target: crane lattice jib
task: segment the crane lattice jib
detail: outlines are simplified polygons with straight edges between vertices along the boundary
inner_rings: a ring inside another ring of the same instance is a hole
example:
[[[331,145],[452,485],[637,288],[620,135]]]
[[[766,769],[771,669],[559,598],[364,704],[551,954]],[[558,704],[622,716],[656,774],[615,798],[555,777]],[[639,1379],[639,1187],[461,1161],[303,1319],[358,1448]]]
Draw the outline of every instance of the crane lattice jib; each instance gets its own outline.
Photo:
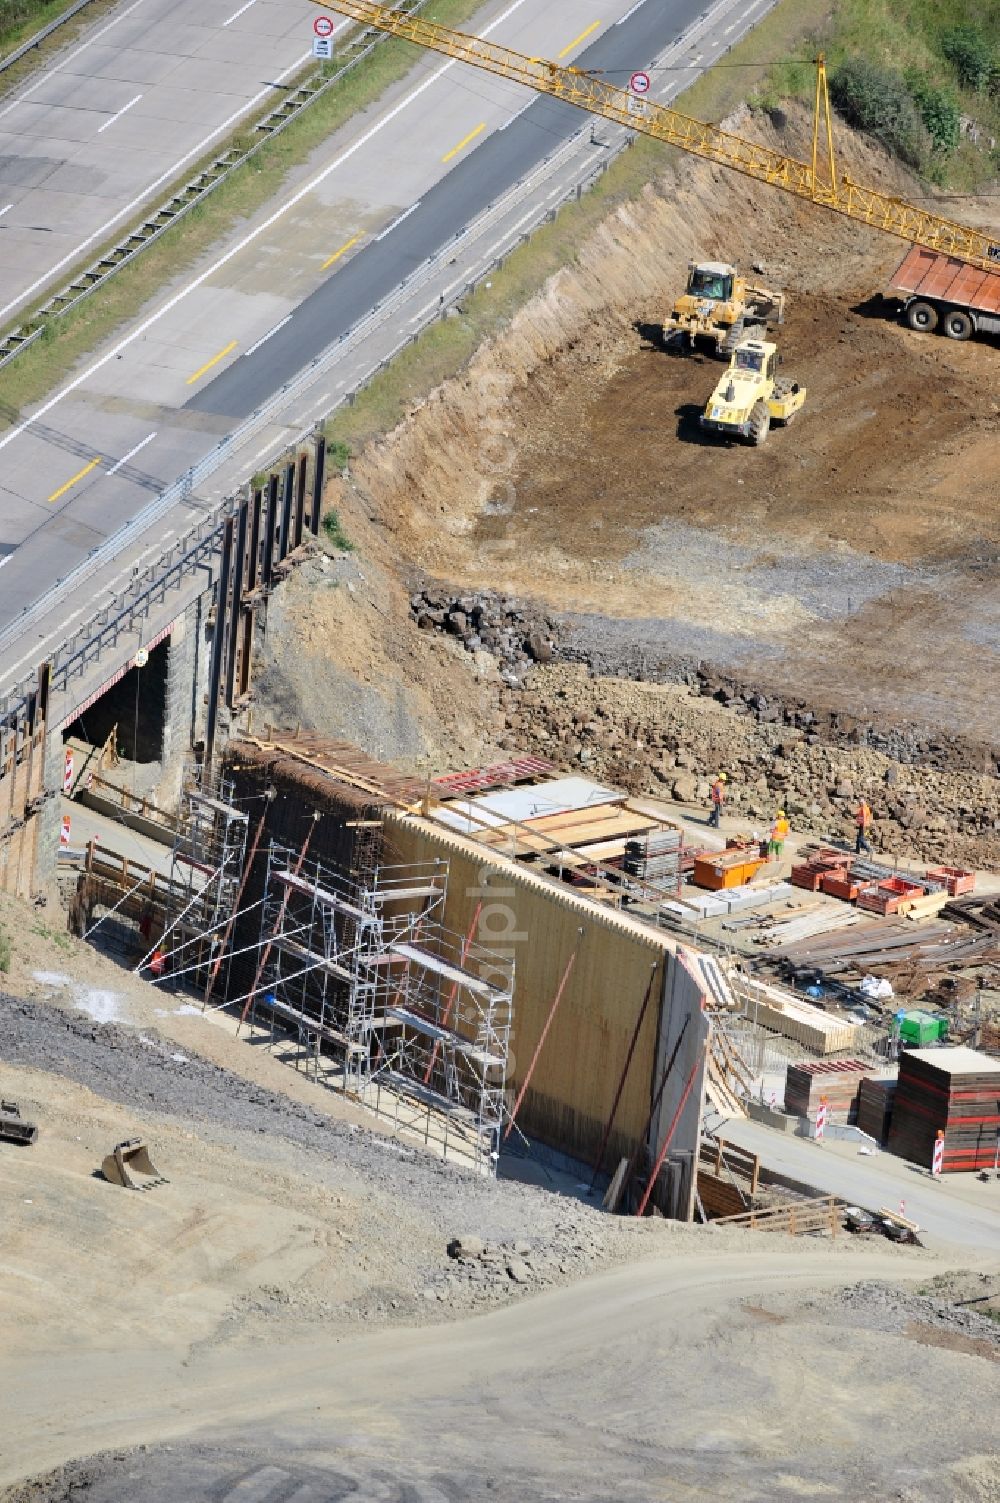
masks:
[[[312,0],[318,5],[416,44],[522,84],[604,118],[707,159],[863,223],[986,270],[1000,267],[1000,244],[984,232],[943,218],[873,188],[864,187],[830,170],[826,177],[813,165],[782,154],[610,84],[594,76],[420,19],[367,0]]]

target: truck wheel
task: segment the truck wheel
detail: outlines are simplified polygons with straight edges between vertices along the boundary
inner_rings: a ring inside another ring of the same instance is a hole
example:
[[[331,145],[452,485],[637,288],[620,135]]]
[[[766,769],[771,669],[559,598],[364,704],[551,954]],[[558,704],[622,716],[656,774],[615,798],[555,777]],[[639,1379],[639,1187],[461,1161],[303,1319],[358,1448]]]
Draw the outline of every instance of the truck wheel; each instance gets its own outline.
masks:
[[[728,361],[744,336],[744,320],[741,318],[731,325],[723,341],[717,347],[718,356]]]
[[[936,308],[930,303],[923,301],[917,301],[910,304],[906,310],[906,320],[910,328],[915,331],[929,333],[934,331],[938,324],[938,313]]]
[[[754,446],[760,446],[766,441],[770,428],[771,422],[769,408],[764,401],[758,401],[752,410],[749,422],[749,441]]]
[[[973,332],[973,321],[963,310],[953,309],[945,314],[941,324],[942,331],[948,338],[958,341],[964,341],[970,338]]]

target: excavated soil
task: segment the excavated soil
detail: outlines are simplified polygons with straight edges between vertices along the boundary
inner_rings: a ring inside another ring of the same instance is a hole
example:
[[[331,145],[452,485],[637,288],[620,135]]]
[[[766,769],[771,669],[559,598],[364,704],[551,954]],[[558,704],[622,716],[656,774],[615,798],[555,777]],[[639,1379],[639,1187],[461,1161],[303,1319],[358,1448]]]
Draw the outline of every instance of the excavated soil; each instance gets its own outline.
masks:
[[[996,680],[999,645],[1000,478],[994,344],[912,335],[876,303],[902,248],[893,241],[698,163],[682,163],[648,185],[638,201],[617,209],[499,336],[485,343],[463,374],[440,387],[393,432],[355,457],[349,482],[332,487],[341,514],[366,528],[376,522],[384,555],[466,590],[488,588],[530,596],[564,615],[568,641],[600,672],[634,675],[637,654],[652,676],[677,676],[697,663],[737,673],[742,682],[862,716],[946,730],[989,745],[995,731],[988,686]],[[709,357],[673,358],[644,336],[680,285],[691,256],[725,256],[788,291],[788,316],[778,338],[786,371],[808,386],[808,404],[788,430],[774,429],[763,450],[703,440],[695,422],[722,368]],[[925,192],[874,149],[844,133],[845,162],[853,174],[913,195]],[[779,132],[759,115],[735,122],[785,149],[803,150],[800,123]]]

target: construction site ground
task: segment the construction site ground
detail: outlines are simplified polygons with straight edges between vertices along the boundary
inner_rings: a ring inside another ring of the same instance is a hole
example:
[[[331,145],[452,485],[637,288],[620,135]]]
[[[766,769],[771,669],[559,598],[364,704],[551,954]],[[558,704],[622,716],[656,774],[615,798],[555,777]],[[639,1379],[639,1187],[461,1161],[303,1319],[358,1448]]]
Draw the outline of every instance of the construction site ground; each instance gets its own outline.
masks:
[[[349,474],[328,492],[353,551],[334,550],[299,573],[271,607],[256,714],[347,736],[423,771],[468,766],[512,747],[548,753],[562,766],[580,760],[579,722],[604,719],[619,733],[617,746],[590,745],[591,771],[652,792],[675,764],[662,758],[664,727],[704,777],[733,749],[736,787],[769,818],[776,800],[796,801],[796,827],[827,834],[851,813],[816,799],[812,766],[776,782],[771,773],[788,704],[808,707],[821,734],[801,749],[814,761],[832,747],[831,783],[844,782],[851,762],[871,797],[895,759],[912,768],[914,820],[875,809],[888,847],[988,866],[1000,855],[991,684],[997,676],[1000,485],[996,464],[995,343],[913,335],[876,303],[902,250],[894,242],[698,163],[665,161],[663,175],[566,253],[567,265],[455,376],[416,403],[392,433],[367,433],[357,416]],[[776,334],[786,372],[809,387],[805,410],[760,450],[703,439],[695,421],[721,370],[709,355],[668,356],[650,334],[684,280],[689,256],[730,259],[788,293],[787,320]],[[415,578],[444,580],[458,598],[509,593],[554,620],[557,657],[583,659],[585,690],[571,663],[518,668],[509,686],[494,655],[467,647],[450,628],[416,631],[410,601]],[[904,194],[926,192],[876,149],[840,130],[844,164],[858,180],[875,179]],[[779,130],[761,113],[733,122],[781,149],[807,150],[800,119]],[[724,707],[688,688],[699,669],[761,702]],[[966,217],[991,220],[986,200],[961,205]]]
[[[191,1503],[191,1499],[490,1498],[754,1498],[997,1498],[996,1457],[981,1420],[1000,1354],[995,1321],[953,1301],[993,1291],[1000,1282],[997,1209],[948,1193],[956,1230],[914,1250],[854,1238],[801,1238],[608,1217],[577,1195],[478,1178],[383,1133],[375,1120],[181,999],[149,985],[54,927],[47,912],[4,901],[3,924],[16,937],[8,993],[0,999],[0,1097],[14,1096],[41,1131],[34,1149],[0,1145],[4,1216],[0,1239],[0,1376],[6,1396],[0,1427],[0,1495],[5,1503],[120,1502]],[[167,1183],[140,1195],[108,1185],[96,1171],[112,1143],[141,1134]],[[928,1386],[947,1397],[947,1438],[908,1429]],[[465,1264],[447,1258],[447,1242],[477,1236],[497,1255]]]
[[[993,1309],[955,1304],[1000,1285],[995,1186],[942,1188],[928,1247],[907,1250],[878,1239],[804,1238],[607,1217],[576,1195],[477,1178],[391,1136],[367,1113],[290,1069],[273,1054],[64,935],[61,915],[4,903],[0,917],[15,946],[0,1008],[0,1085],[42,1129],[35,1149],[0,1146],[0,1503],[143,1503],[500,1500],[803,1500],[1000,1500],[994,1417],[1000,1349]],[[329,496],[355,549],[318,554],[272,598],[255,716],[344,735],[375,755],[434,770],[477,763],[513,746],[669,793],[689,812],[722,755],[740,756],[742,797],[770,815],[778,786],[796,794],[798,823],[844,828],[854,790],[824,801],[851,759],[874,785],[892,760],[846,750],[800,777],[793,747],[775,784],[776,731],[679,685],[632,684],[557,662],[504,686],[495,661],[411,620],[412,572],[540,598],[598,674],[678,678],[700,661],[813,705],[922,728],[911,749],[959,732],[976,748],[992,745],[1000,491],[996,468],[995,348],[917,339],[864,307],[894,262],[894,247],[702,167],[679,167],[610,219],[511,326],[392,433],[361,447]],[[799,422],[758,451],[701,444],[691,421],[720,367],[666,356],[641,335],[682,281],[689,254],[756,262],[789,293],[785,368],[811,388]],[[927,787],[956,811],[932,836],[989,865],[993,826],[963,830],[996,784],[982,754],[973,774],[928,773]],[[792,1148],[895,1201],[934,1194],[917,1172],[795,1142]],[[110,1187],[95,1171],[115,1141],[142,1134],[168,1183],[141,1195]],[[851,170],[915,191],[875,152],[853,145]],[[480,1237],[495,1256],[461,1265],[445,1253],[451,1237]],[[927,794],[915,789],[910,844],[919,855]]]
[[[864,714],[953,728],[989,742],[995,730],[980,690],[997,653],[996,559],[1000,530],[1000,478],[993,462],[1000,410],[995,398],[996,344],[913,336],[877,304],[902,247],[699,163],[684,163],[614,215],[470,367],[355,463],[355,475],[419,565],[462,584],[531,595],[576,618],[579,636],[607,673],[641,645],[648,663],[710,661],[768,688]],[[705,438],[696,423],[721,369],[709,354],[671,358],[656,344],[654,327],[685,279],[687,257],[710,255],[752,266],[789,294],[786,321],[775,334],[786,373],[809,388],[806,406],[788,430],[775,429],[762,450]],[[875,151],[843,134],[844,163],[854,174],[920,192]],[[780,133],[757,115],[749,127],[774,145],[802,145],[795,129]]]

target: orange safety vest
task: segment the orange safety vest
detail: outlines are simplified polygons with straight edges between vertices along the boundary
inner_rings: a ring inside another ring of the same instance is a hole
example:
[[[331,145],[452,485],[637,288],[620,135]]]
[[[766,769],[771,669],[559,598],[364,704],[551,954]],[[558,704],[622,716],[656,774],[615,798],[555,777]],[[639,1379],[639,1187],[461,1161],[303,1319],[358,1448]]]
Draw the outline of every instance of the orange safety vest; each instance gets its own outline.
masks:
[[[865,801],[858,808],[855,815],[856,825],[859,829],[864,830],[869,826],[872,821],[872,813],[870,808]]]
[[[717,779],[711,784],[711,799],[714,804],[721,805],[725,802],[725,785],[722,781]]]
[[[789,833],[790,827],[788,818],[780,818],[775,821],[771,831],[771,839],[776,842],[783,842]]]

